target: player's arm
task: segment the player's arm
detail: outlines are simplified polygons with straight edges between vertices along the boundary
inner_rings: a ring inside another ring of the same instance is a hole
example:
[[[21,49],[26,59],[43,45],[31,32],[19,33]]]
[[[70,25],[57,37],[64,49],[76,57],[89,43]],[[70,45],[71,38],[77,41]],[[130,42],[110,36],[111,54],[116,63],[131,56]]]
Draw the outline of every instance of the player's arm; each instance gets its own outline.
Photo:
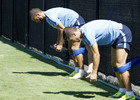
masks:
[[[57,47],[56,51],[60,52],[62,50],[63,42],[64,44],[63,33],[63,29],[65,28],[63,24],[59,21],[59,22],[56,28],[58,29],[58,33],[59,37],[58,35],[59,39],[58,40],[59,42],[57,46]]]
[[[58,25],[57,26],[58,31],[60,35],[60,40],[59,45],[63,45],[64,40],[63,39],[63,29],[65,28],[63,24],[59,21]]]
[[[64,44],[63,35],[63,30],[65,27],[64,26],[58,18],[51,13],[53,12],[49,13],[46,15],[46,20],[48,23],[49,24],[53,27],[58,30],[57,43],[53,45],[56,46],[56,51],[60,52],[62,50],[63,42]]]
[[[90,81],[97,81],[97,71],[98,71],[99,63],[100,62],[100,54],[99,53],[98,45],[96,41],[91,47],[88,46],[87,44],[86,46],[89,49],[88,51],[90,51],[93,54],[93,66],[95,66],[93,67],[93,70],[90,76]],[[89,48],[90,48],[90,49]]]
[[[88,66],[87,75],[88,75],[92,72],[93,68],[93,58],[92,53],[89,46],[86,44],[86,47],[88,51],[87,55],[88,61]]]
[[[95,42],[90,48],[93,55],[93,67],[94,65],[92,73],[90,77],[90,81],[97,81],[97,73],[99,65],[100,60],[100,56],[97,42]]]
[[[65,28],[63,24],[62,24],[60,20],[57,26],[58,31],[59,30],[63,30]]]

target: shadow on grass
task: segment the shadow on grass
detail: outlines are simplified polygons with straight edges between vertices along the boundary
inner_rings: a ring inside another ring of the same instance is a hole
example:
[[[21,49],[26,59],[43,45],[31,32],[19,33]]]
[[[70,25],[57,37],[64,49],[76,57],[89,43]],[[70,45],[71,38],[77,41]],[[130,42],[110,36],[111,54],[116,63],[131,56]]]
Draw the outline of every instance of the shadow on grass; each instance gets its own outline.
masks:
[[[30,71],[32,72],[12,72],[15,74],[33,74],[37,75],[50,76],[59,76],[59,75],[63,76],[67,76],[68,74],[69,73],[59,72],[42,72],[32,71],[34,72]]]
[[[42,93],[51,94],[57,94],[62,93],[68,95],[72,95],[76,97],[83,98],[92,98],[96,96],[90,94],[95,94],[105,96],[105,97],[109,96],[111,91],[109,90],[111,90],[114,92],[112,93],[117,92],[115,91],[117,90],[113,91],[114,89],[109,87],[105,85],[102,84],[104,83],[97,82],[93,82],[95,83],[91,83],[91,85],[105,90],[108,92],[92,92],[88,91],[80,92],[72,91],[68,91],[52,92],[44,92]],[[66,72],[71,73],[73,70],[64,66],[60,65],[53,61],[48,59],[46,59],[39,55],[33,52],[25,50],[24,48],[17,44],[13,43],[12,43],[9,41],[2,38],[0,38],[0,42],[1,41],[6,44],[11,45],[11,46],[16,48],[18,50],[26,53],[32,56],[31,57],[31,58],[35,58],[41,61],[51,65],[59,69],[66,71]],[[59,75],[64,76],[68,75],[67,73],[59,72],[43,72],[31,71],[29,72],[12,72],[15,74],[33,74],[37,75],[52,76],[57,76]],[[89,80],[82,80],[85,81],[89,82]]]
[[[108,94],[110,93],[106,92],[99,92],[85,91],[60,91],[58,92],[44,92],[42,93],[49,94],[59,94],[72,95],[75,97],[80,98],[94,98],[96,93],[97,96],[98,95],[106,97],[110,96]]]

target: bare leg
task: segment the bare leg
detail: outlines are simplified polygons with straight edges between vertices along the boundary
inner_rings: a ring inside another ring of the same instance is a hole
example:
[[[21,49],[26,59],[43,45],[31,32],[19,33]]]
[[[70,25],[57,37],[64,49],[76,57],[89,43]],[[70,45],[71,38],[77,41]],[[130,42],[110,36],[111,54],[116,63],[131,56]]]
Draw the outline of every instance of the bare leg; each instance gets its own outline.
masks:
[[[112,48],[111,49],[111,60],[112,66],[117,67],[117,68],[120,67],[126,63],[126,61],[128,54],[125,49],[119,48],[116,49]],[[132,91],[131,82],[130,81],[129,72],[127,71],[123,72],[125,73],[120,74],[117,72],[115,73],[118,79],[120,88],[126,88],[127,91]]]
[[[72,55],[72,59],[74,60],[75,67],[79,67],[77,59]]]
[[[127,71],[121,74],[126,88],[126,91],[132,91],[132,88],[130,80],[130,75],[129,71]]]
[[[80,69],[84,69],[83,62],[83,54],[78,54],[80,55],[76,55],[74,58],[74,60],[78,61],[76,62]]]
[[[83,54],[78,54],[80,55],[72,56],[72,57],[75,63],[76,67],[79,67],[80,69],[84,69],[83,64]],[[68,49],[73,51],[79,49],[81,42],[80,40],[80,42],[76,42],[72,44],[68,43]]]

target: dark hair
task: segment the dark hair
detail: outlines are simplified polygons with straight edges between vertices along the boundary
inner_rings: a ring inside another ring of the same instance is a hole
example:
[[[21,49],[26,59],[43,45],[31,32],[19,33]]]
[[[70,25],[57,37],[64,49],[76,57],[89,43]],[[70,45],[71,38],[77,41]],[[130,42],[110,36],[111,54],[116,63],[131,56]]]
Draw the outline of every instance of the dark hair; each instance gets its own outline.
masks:
[[[78,29],[74,27],[65,27],[63,31],[63,39],[66,40],[67,40],[67,38],[72,36],[72,33],[76,31]]]
[[[30,10],[30,15],[31,17],[35,17],[37,13],[43,11],[38,8],[34,8]]]

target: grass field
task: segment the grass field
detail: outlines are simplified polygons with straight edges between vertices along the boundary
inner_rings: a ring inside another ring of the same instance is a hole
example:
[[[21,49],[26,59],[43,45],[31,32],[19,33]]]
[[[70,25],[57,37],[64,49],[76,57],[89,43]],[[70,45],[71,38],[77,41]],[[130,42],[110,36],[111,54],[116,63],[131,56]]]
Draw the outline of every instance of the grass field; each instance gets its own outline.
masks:
[[[116,90],[103,84],[99,82],[95,82],[91,83],[89,81],[83,80],[77,79],[79,80],[71,80],[66,77],[65,76],[69,74],[72,70],[63,66],[59,65],[53,61],[45,59],[38,55],[32,52],[24,50],[25,49],[20,46],[12,43],[4,39],[0,38],[0,100],[116,100],[108,98],[109,94],[110,96],[118,90]]]

